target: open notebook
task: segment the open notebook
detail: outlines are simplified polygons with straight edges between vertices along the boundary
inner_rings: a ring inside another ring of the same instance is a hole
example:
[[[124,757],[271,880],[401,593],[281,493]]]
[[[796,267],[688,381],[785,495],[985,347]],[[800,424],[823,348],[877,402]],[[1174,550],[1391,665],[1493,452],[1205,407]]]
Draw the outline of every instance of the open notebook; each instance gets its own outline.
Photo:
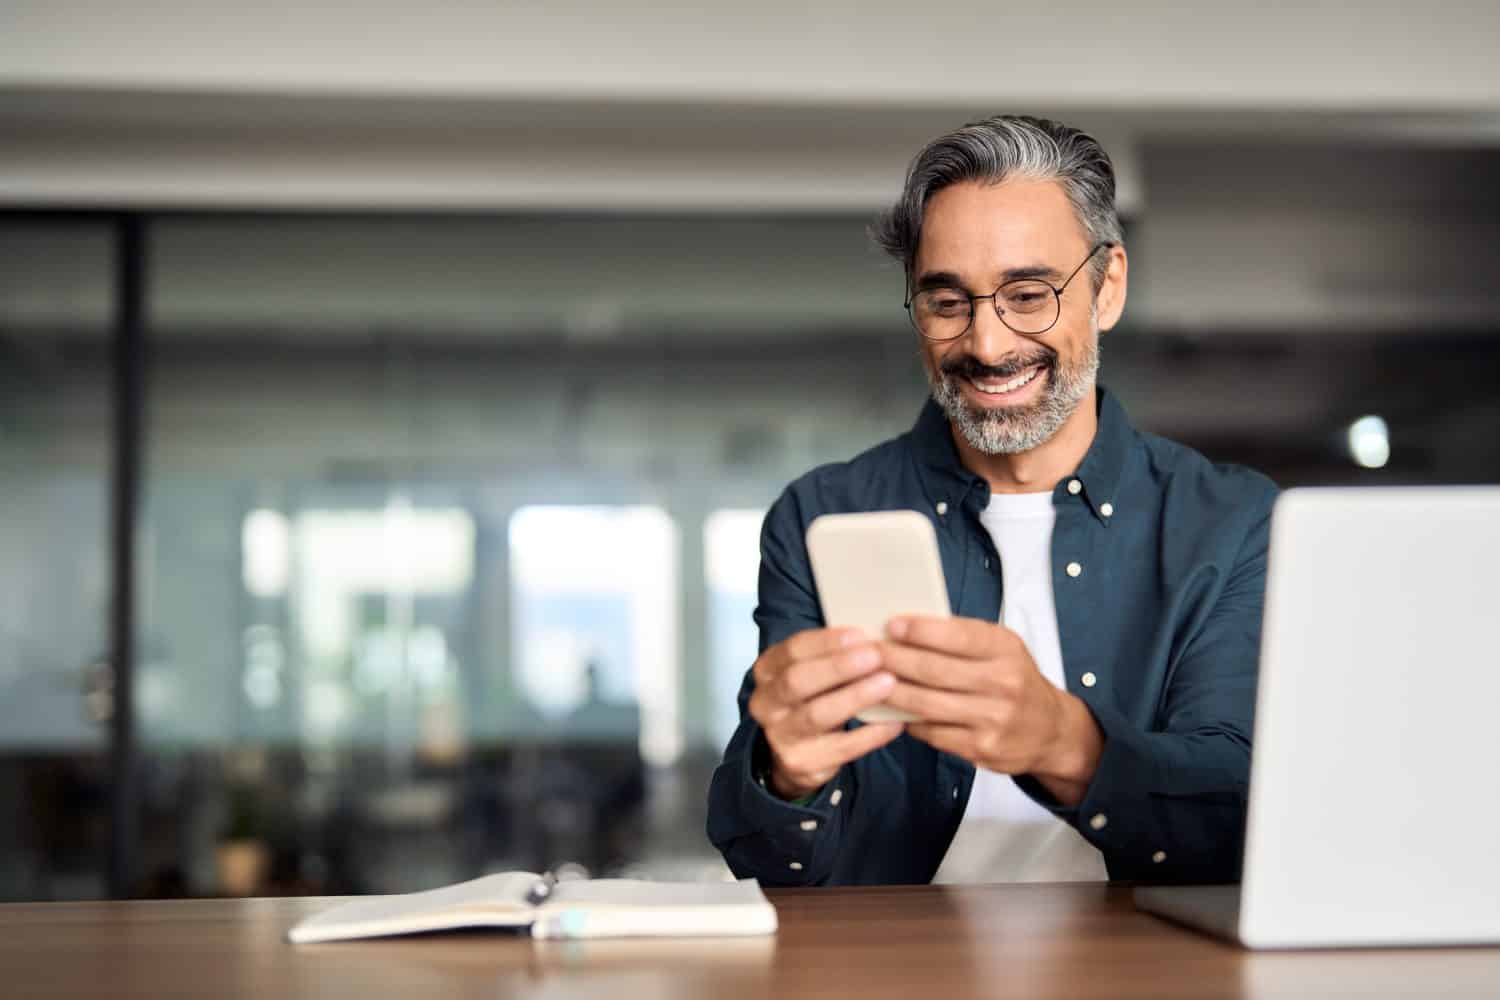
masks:
[[[534,938],[767,935],[777,931],[777,914],[755,881],[687,883],[611,880],[566,881],[557,883],[544,903],[533,905],[526,898],[540,876],[525,872],[506,872],[432,890],[408,894],[364,897],[339,904],[304,920],[287,932],[290,942],[307,943],[475,927],[529,927]]]

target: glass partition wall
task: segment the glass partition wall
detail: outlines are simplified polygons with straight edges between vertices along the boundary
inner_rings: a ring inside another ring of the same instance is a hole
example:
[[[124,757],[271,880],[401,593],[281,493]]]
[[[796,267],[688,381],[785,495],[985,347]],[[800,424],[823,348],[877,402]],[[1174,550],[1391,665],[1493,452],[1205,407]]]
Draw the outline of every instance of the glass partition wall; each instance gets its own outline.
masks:
[[[97,898],[106,892],[110,794],[109,722],[112,705],[109,665],[110,342],[114,262],[111,226],[103,220],[0,217],[0,816],[0,899]]]
[[[593,873],[712,879],[726,872],[703,835],[706,783],[722,745],[737,678],[754,658],[753,594],[759,514],[788,480],[821,458],[902,429],[921,379],[902,331],[898,276],[866,244],[863,219],[381,218],[200,214],[152,216],[147,222],[149,345],[134,620],[134,875],[128,893],[151,896],[408,890],[503,869],[577,865]],[[108,232],[73,232],[49,220],[9,231],[3,292],[6,478],[0,674],[6,797],[27,821],[5,857],[1,897],[14,899],[101,895],[109,822],[108,733],[90,706],[106,694],[110,271]]]
[[[910,426],[926,394],[917,348],[901,307],[902,275],[869,245],[863,216],[740,218],[160,214],[144,218],[148,331],[133,625],[134,786],[111,823],[111,435],[112,223],[107,219],[15,212],[0,218],[0,805],[17,820],[0,830],[0,899],[103,896],[111,830],[121,832],[133,862],[124,894],[159,896],[410,890],[504,869],[577,865],[591,873],[696,879],[727,874],[702,832],[708,779],[737,716],[733,697],[757,651],[754,613],[760,519],[787,482],[818,464],[846,459]],[[1105,340],[1103,377],[1140,424],[1294,483],[1492,480],[1495,437],[1442,429],[1486,426],[1496,396],[1494,336],[1410,343],[1270,331],[1185,338],[1131,321]],[[1344,442],[1351,420],[1370,413],[1391,420],[1384,468],[1359,468]],[[1150,304],[1150,259],[1134,258],[1131,301]],[[1441,408],[1418,388],[1447,385]]]

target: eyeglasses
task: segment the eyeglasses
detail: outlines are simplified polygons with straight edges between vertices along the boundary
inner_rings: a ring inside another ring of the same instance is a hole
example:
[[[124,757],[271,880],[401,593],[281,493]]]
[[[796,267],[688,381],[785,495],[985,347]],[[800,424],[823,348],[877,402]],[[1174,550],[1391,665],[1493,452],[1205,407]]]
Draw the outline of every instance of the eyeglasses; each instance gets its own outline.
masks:
[[[976,302],[986,299],[991,300],[999,319],[1010,329],[1025,336],[1038,336],[1049,331],[1059,321],[1061,295],[1080,270],[1101,250],[1114,246],[1114,242],[1101,242],[1095,246],[1060,286],[1055,287],[1040,279],[1019,279],[1004,283],[990,295],[970,295],[965,289],[944,287],[926,289],[913,295],[905,304],[912,325],[921,336],[932,341],[951,341],[964,336],[972,326]]]

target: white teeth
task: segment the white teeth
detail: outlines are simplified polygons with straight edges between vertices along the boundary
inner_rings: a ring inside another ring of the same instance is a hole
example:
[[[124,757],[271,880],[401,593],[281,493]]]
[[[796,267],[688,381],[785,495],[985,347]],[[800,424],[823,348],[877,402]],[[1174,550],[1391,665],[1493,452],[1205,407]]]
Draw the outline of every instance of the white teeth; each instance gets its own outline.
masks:
[[[1034,368],[1011,380],[1002,384],[974,382],[973,384],[981,391],[990,394],[1001,394],[1011,392],[1025,386],[1040,372],[1040,368]]]

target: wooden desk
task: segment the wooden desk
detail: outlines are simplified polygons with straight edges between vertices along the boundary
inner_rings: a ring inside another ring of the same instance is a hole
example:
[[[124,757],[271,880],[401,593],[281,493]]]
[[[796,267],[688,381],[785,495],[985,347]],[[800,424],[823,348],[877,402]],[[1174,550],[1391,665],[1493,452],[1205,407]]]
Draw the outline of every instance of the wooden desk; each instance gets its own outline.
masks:
[[[0,905],[0,996],[24,998],[63,996],[176,997],[606,997],[610,1000],[756,997],[900,998],[1001,997],[1367,997],[1500,996],[1500,949],[1251,954],[1135,912],[1128,888],[1056,885],[774,891],[770,895],[780,912],[781,932],[772,940],[538,942],[489,932],[291,947],[282,934],[295,920],[329,903],[316,899]]]

